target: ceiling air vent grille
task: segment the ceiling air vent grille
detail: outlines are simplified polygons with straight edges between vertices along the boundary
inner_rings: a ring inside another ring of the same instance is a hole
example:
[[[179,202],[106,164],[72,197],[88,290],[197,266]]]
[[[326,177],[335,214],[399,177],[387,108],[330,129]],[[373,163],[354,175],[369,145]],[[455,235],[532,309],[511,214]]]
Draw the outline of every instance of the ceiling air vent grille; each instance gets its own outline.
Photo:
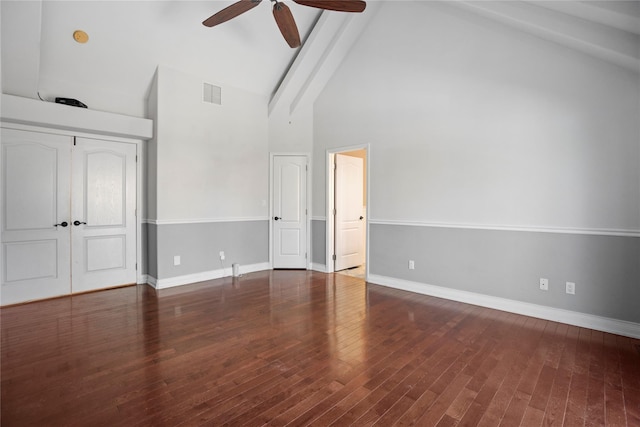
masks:
[[[218,105],[221,105],[221,87],[213,85],[208,83],[203,83],[203,101],[206,103],[210,103]]]

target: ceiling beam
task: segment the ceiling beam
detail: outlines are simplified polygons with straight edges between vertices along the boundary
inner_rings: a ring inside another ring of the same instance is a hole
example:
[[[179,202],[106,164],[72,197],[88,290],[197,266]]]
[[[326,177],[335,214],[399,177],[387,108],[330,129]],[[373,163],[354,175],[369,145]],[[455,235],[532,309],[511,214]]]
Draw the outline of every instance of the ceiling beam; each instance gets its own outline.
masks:
[[[535,5],[553,10],[596,23],[638,35],[640,35],[640,2],[635,1],[613,2],[615,1],[599,2],[571,1],[552,1],[534,2]],[[621,6],[628,10],[617,9],[613,6]]]
[[[640,74],[640,50],[638,46],[640,42],[637,33],[640,29],[636,29],[632,32],[626,30],[627,27],[635,27],[633,16],[623,18],[621,14],[605,10],[599,13],[594,9],[585,8],[580,2],[565,0],[562,6],[550,6],[548,2],[500,2],[455,0],[447,2],[439,2],[501,23],[541,38],[576,50]],[[608,23],[616,21],[613,26]]]
[[[367,3],[367,9],[361,14],[323,11],[321,15],[301,49],[269,103],[269,115],[277,108],[287,108],[289,114],[293,114],[299,107],[313,103],[364,29],[366,25],[380,8],[380,2],[371,2]]]

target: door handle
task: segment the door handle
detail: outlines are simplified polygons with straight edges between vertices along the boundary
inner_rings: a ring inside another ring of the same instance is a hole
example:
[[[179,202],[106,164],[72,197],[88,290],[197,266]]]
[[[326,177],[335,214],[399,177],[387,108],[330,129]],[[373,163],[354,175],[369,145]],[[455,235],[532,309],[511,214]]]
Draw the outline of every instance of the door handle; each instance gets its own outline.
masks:
[[[362,220],[365,218],[362,216],[360,216],[359,219]]]
[[[86,224],[86,222],[82,222],[77,220],[76,219],[73,223],[74,226],[78,226],[82,224]]]
[[[62,227],[67,227],[68,225],[69,224],[65,221],[62,222],[58,224],[54,224],[55,227],[61,226]]]
[[[280,217],[276,216],[275,215],[274,220],[277,220],[275,221],[282,219]]]

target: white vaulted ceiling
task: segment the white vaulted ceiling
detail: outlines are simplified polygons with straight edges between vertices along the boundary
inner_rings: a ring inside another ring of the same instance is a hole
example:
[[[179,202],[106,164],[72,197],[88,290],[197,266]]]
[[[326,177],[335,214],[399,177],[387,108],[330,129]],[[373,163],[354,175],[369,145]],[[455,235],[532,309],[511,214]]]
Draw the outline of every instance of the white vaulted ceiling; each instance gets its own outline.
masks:
[[[146,98],[157,66],[162,65],[199,76],[211,83],[232,86],[263,95],[272,105],[277,102],[284,87],[288,86],[293,98],[290,110],[301,102],[312,102],[372,17],[380,10],[379,19],[384,19],[385,8],[379,7],[383,2],[390,8],[398,0],[370,1],[364,14],[345,14],[321,11],[284,0],[291,9],[299,28],[303,43],[300,49],[291,49],[282,38],[272,17],[271,2],[267,0],[245,14],[214,28],[203,27],[201,21],[234,2],[217,0],[199,1],[117,1],[1,0],[2,92],[36,99],[37,93],[50,100],[57,96],[77,98],[96,109],[145,117]],[[463,14],[478,14],[500,25],[506,25],[637,72],[640,68],[640,1],[478,1],[448,0],[436,2],[424,0],[413,2],[435,4]],[[89,34],[89,43],[79,45],[71,37],[78,28]],[[429,8],[417,6],[416,13],[429,13]]]
[[[158,65],[164,65],[197,75],[212,82],[239,87],[269,97],[299,50],[290,48],[281,36],[272,16],[271,3],[266,0],[252,10],[230,21],[213,28],[204,27],[201,21],[234,2],[230,1],[2,1],[2,32],[3,92],[35,98],[37,90],[45,99],[62,96],[78,98],[90,106],[123,110],[128,114],[141,115],[144,100]],[[308,34],[319,15],[319,10],[287,2],[292,10],[302,38]],[[72,37],[73,31],[82,29],[90,36],[87,44],[77,44]],[[103,100],[117,96],[121,99],[107,104]]]

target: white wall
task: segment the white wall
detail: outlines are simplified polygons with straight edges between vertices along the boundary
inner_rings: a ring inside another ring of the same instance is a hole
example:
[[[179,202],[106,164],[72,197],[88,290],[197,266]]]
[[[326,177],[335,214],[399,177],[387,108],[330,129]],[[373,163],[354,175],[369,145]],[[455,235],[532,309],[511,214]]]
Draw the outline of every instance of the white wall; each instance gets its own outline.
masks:
[[[640,230],[640,97],[638,74],[572,50],[446,6],[411,2],[385,3],[314,105],[314,215],[324,215],[324,152],[327,148],[370,143],[371,188],[370,213],[372,219],[464,224],[595,229]]]
[[[292,115],[288,110],[288,104],[282,103],[269,115],[268,134],[270,152],[277,153],[309,153],[312,151],[313,139],[313,109],[312,105],[307,105],[298,109]]]
[[[146,215],[144,218],[157,219],[157,188],[158,176],[157,172],[158,154],[158,137],[157,139],[158,131],[158,70],[156,70],[148,100],[147,108],[148,116],[153,122],[153,137],[147,144],[145,152],[146,156],[144,165],[146,178],[144,187],[145,191],[146,203],[145,209]]]
[[[0,5],[2,38],[0,37],[2,62],[2,93],[31,98],[37,98],[39,57],[40,31],[40,21],[41,5],[39,1],[1,1]],[[20,39],[20,43],[15,43],[16,39]]]
[[[262,96],[222,84],[222,106],[202,102],[202,82],[217,84],[217,82],[165,67],[159,67],[157,88],[158,92],[157,137],[157,194],[157,220],[167,221],[256,218],[268,216],[268,135],[267,100]]]

